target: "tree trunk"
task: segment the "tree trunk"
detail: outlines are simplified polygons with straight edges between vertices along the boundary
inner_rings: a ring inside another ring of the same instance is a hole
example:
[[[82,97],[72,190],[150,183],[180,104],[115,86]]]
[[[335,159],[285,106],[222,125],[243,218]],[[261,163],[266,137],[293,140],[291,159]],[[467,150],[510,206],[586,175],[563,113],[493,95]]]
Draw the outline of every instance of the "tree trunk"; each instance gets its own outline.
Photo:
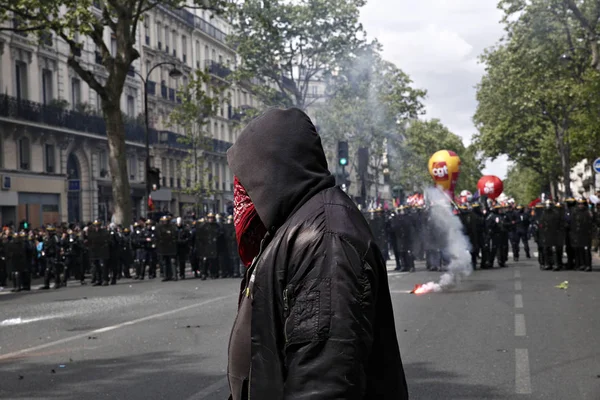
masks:
[[[109,165],[112,181],[113,207],[113,215],[115,223],[127,226],[131,225],[132,215],[131,196],[127,165],[125,139],[125,129],[119,102],[115,105],[110,102],[103,102],[103,112],[106,125],[109,149]]]

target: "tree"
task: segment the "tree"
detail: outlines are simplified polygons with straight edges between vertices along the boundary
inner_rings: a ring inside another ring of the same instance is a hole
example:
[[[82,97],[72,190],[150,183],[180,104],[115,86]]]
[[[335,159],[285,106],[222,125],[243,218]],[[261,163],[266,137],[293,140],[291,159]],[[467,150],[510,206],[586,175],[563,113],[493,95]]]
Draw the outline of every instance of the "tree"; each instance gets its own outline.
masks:
[[[377,185],[384,161],[383,155],[396,146],[402,141],[401,128],[406,120],[414,118],[423,113],[424,108],[421,101],[426,96],[426,91],[413,88],[409,76],[393,64],[382,59],[376,42],[364,48],[353,58],[342,63],[336,77],[332,79],[327,91],[329,96],[328,101],[320,106],[316,113],[316,119],[325,148],[329,150],[327,159],[334,160],[335,156],[331,151],[339,140],[349,141],[351,153],[356,154],[360,148],[368,148],[372,175],[360,175],[368,171],[358,171],[358,161],[351,164],[363,184],[367,185],[364,190],[368,190],[370,185]]]
[[[124,123],[120,105],[125,81],[134,61],[141,56],[136,47],[136,39],[138,35],[138,25],[146,13],[157,7],[179,9],[185,7],[195,7],[218,11],[222,10],[227,2],[223,0],[193,0],[189,2],[181,0],[165,0],[160,2],[152,0],[0,0],[0,21],[13,20],[11,27],[6,29],[23,32],[35,32],[41,36],[54,33],[70,47],[70,53],[67,60],[68,66],[80,76],[102,99],[102,111],[106,124],[109,153],[109,164],[112,180],[112,188],[114,203],[114,218],[119,223],[129,226],[131,219],[131,206],[130,187],[127,172]],[[80,57],[87,40],[91,40],[99,53],[101,61],[107,72],[107,77],[103,83]],[[112,33],[116,43],[114,51],[104,42],[105,30]]]
[[[293,2],[282,0],[245,0],[238,4],[233,24],[235,33],[230,37],[231,44],[236,48],[241,59],[241,64],[236,74],[236,79],[248,82],[253,78],[259,77],[265,81],[252,85],[253,91],[266,106],[294,106],[304,109],[309,106],[320,97],[308,92],[310,83],[318,79],[326,79],[339,63],[351,57],[364,41],[362,26],[358,21],[360,8],[365,4],[365,0],[308,0],[300,2]]]
[[[514,165],[509,168],[508,171],[507,176],[503,183],[505,193],[514,198],[517,204],[527,205],[532,201],[540,196],[540,194],[544,192],[548,193],[550,183],[547,178],[530,168]]]
[[[582,131],[577,125],[581,115],[595,102],[594,97],[598,95],[586,89],[594,79],[598,79],[598,71],[591,69],[589,62],[590,49],[573,47],[574,38],[581,36],[581,26],[574,21],[569,7],[561,0],[503,0],[499,4],[505,11],[505,21],[507,33],[506,43],[485,52],[481,59],[486,65],[486,74],[478,86],[477,97],[479,103],[474,119],[479,132],[474,141],[486,156],[495,157],[504,153],[521,166],[530,168],[544,176],[555,178],[557,174],[563,177],[566,195],[570,195],[570,169],[577,160],[573,157],[574,149],[581,144],[573,140],[572,133],[577,130]],[[565,52],[569,52],[571,63],[567,66],[558,61]]]
[[[206,71],[196,70],[194,75],[190,79],[187,86],[181,88],[178,94],[182,101],[180,105],[170,114],[169,119],[170,123],[183,128],[185,134],[177,139],[187,150],[189,154],[184,158],[182,171],[177,171],[181,174],[186,171],[191,182],[182,191],[187,194],[195,196],[198,204],[202,204],[204,199],[214,194],[212,187],[212,180],[211,171],[206,167],[207,153],[214,151],[212,138],[205,128],[210,122],[209,118],[218,114],[220,107],[224,100],[223,96],[225,85],[211,85],[211,77]]]
[[[405,139],[403,145],[399,150],[393,169],[398,174],[397,180],[406,191],[419,191],[428,186],[432,186],[433,182],[428,170],[428,161],[433,154],[440,150],[450,150],[458,154],[461,160],[461,171],[455,192],[465,190],[474,191],[481,174],[482,165],[476,156],[476,150],[472,147],[465,147],[460,137],[452,132],[437,119],[430,120],[411,120],[404,134]]]

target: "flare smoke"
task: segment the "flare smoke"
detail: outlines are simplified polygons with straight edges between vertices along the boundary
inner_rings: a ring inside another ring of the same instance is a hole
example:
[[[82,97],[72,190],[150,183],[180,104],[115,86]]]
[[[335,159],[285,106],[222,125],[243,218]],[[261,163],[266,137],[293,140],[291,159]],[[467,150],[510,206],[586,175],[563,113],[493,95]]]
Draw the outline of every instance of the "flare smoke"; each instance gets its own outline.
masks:
[[[462,278],[470,275],[472,271],[470,251],[471,246],[468,238],[463,232],[463,227],[459,217],[453,214],[448,197],[439,189],[435,188],[430,188],[426,190],[426,196],[430,204],[437,205],[430,209],[432,222],[436,231],[441,232],[444,239],[445,248],[441,249],[450,261],[446,271],[441,277],[439,282],[429,282],[419,287],[417,293],[440,292],[445,288],[459,283]]]

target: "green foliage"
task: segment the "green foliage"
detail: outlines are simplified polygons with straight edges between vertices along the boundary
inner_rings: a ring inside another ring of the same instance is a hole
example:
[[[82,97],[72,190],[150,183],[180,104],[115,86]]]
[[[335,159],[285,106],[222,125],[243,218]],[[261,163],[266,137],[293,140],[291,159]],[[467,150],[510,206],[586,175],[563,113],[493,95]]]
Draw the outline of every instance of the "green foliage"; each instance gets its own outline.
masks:
[[[335,144],[340,140],[349,141],[350,165],[358,173],[355,153],[363,146],[369,150],[372,171],[379,173],[384,153],[388,153],[388,159],[393,157],[393,149],[399,146],[402,140],[402,127],[404,122],[423,113],[424,108],[421,101],[426,96],[426,91],[413,88],[409,76],[393,64],[381,59],[377,43],[373,43],[359,52],[355,58],[342,63],[335,77],[331,80],[328,89],[329,99],[319,107],[316,113],[316,120],[330,163],[335,159]],[[377,181],[377,176],[365,177],[365,181]],[[394,171],[393,165],[388,165],[389,170]]]
[[[248,81],[255,76],[264,79],[264,84],[253,84],[253,91],[266,106],[294,106],[304,109],[317,99],[309,94],[309,84],[315,79],[325,79],[344,60],[350,58],[363,42],[363,30],[358,21],[360,8],[365,4],[365,0],[308,0],[300,2],[281,0],[245,0],[238,3],[233,21],[235,32],[229,39],[240,56],[242,63],[235,76],[238,81]]]
[[[452,132],[437,119],[427,120],[414,120],[409,123],[404,135],[405,139],[394,161],[395,166],[393,170],[397,173],[396,181],[407,191],[421,191],[423,188],[434,185],[428,170],[428,161],[434,153],[440,150],[450,150],[458,154],[461,159],[461,172],[455,191],[468,190],[474,193],[478,181],[481,176],[482,164],[477,158],[475,149],[471,146],[465,147],[460,137]]]
[[[486,51],[480,59],[486,64],[486,73],[477,88],[478,107],[474,119],[479,132],[475,139],[475,143],[485,156],[494,158],[504,153],[522,168],[528,168],[542,175],[555,179],[559,176],[565,177],[569,188],[569,170],[597,137],[586,123],[590,119],[584,116],[597,108],[599,92],[590,90],[591,85],[596,87],[600,76],[590,63],[590,47],[575,46],[578,38],[584,38],[586,34],[578,19],[574,18],[570,0],[501,0],[498,6],[505,11],[506,39],[504,43]]]
[[[207,159],[207,154],[213,150],[213,141],[206,129],[210,117],[216,116],[222,103],[226,99],[224,95],[227,86],[219,85],[211,85],[211,77],[206,71],[196,70],[194,74],[189,80],[188,85],[180,88],[178,95],[183,102],[169,115],[169,124],[178,125],[184,130],[184,134],[177,140],[190,150],[182,162],[182,169],[189,172],[191,183],[190,187],[182,188],[182,192],[195,196],[200,202],[214,193],[212,181],[209,169],[205,166]],[[179,171],[181,175],[185,171]]]
[[[503,182],[505,193],[515,199],[518,204],[526,205],[540,196],[542,192],[549,193],[549,183],[547,178],[530,168],[514,165],[509,168],[506,179]]]

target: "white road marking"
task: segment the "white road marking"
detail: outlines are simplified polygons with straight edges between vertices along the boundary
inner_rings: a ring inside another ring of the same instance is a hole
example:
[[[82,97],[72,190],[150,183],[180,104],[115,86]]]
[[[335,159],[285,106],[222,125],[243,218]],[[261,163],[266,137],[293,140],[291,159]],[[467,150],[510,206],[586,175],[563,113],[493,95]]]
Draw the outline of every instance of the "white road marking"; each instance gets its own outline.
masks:
[[[51,319],[59,318],[64,315],[56,314],[58,315],[52,315],[35,317],[27,318],[22,318],[20,317],[7,319],[0,322],[0,327],[5,326],[11,326],[25,324],[40,321]]]
[[[228,386],[229,385],[228,378],[226,377],[208,386],[199,392],[187,398],[187,400],[201,400]]]
[[[514,271],[514,278],[519,278],[521,277],[521,273],[520,270],[516,269]]]
[[[202,302],[163,312],[132,320],[111,326],[90,331],[51,342],[40,345],[1,355],[0,356],[0,360],[9,359],[21,355],[40,350],[57,345],[66,343],[89,336],[92,334],[105,332],[140,323],[146,321],[159,318],[191,309],[204,306],[208,304],[224,300],[230,298],[239,296],[236,294],[223,296],[206,300]]]
[[[521,291],[522,289],[522,282],[520,281],[515,281],[515,291]]]
[[[525,318],[524,314],[515,314],[515,336],[526,336],[526,331]]]
[[[515,349],[515,359],[516,365],[515,372],[516,370],[515,381],[515,388],[517,394],[532,394],[530,371],[530,367],[528,353],[528,349]]]
[[[515,294],[515,308],[519,309],[523,308],[523,299],[522,294]]]

